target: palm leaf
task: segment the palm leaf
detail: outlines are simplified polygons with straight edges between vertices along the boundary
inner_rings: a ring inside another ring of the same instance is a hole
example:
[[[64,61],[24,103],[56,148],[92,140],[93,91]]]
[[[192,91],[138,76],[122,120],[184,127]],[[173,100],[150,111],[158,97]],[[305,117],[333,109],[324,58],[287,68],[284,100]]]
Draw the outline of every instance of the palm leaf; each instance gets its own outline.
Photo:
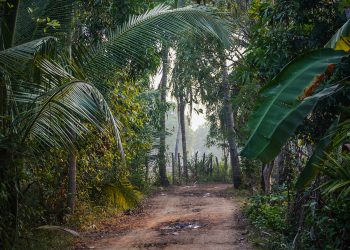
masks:
[[[309,185],[319,172],[320,170],[318,166],[319,166],[322,161],[324,161],[324,159],[326,155],[325,151],[329,146],[334,136],[336,127],[337,127],[339,122],[339,118],[337,118],[331,125],[326,132],[325,136],[324,136],[316,146],[316,147],[312,155],[308,161],[306,165],[300,174],[296,183],[296,188],[300,190],[300,189],[304,188]]]
[[[156,46],[161,41],[175,39],[185,31],[190,30],[199,37],[208,34],[217,38],[229,47],[230,41],[229,23],[217,17],[207,9],[202,7],[189,7],[171,10],[167,6],[161,5],[139,16],[132,16],[128,22],[107,34],[106,39],[90,51],[83,48],[74,48],[76,52],[74,56],[76,63],[82,67],[90,78],[101,80],[106,72],[113,71],[116,67],[123,68],[127,62],[140,63],[147,61],[148,48]],[[83,56],[84,60],[79,58]]]
[[[324,189],[324,193],[336,193],[338,197],[345,197],[349,195],[350,191],[350,156],[346,155],[340,157],[333,157],[333,155],[327,155],[327,158],[323,166],[318,166],[321,170],[328,178],[328,179],[325,183],[320,186]]]
[[[45,230],[62,231],[68,233],[74,236],[79,237],[80,235],[79,233],[71,229],[65,227],[52,225],[42,225],[44,226],[40,226],[35,229],[40,230]]]
[[[103,192],[104,195],[111,204],[116,205],[122,209],[125,210],[133,208],[137,205],[140,200],[142,196],[140,192],[135,189],[135,188],[125,176],[120,178],[112,183],[107,184],[102,188]]]
[[[339,63],[346,53],[342,51],[335,51],[331,49],[320,49],[304,55],[294,60],[283,69],[268,85],[263,91],[254,111],[248,123],[251,134],[246,145],[241,154],[251,159],[258,158],[264,162],[268,162],[274,159],[287,139],[291,136],[304,119],[313,109],[320,99],[333,94],[337,91],[337,87],[333,86],[325,89],[314,95],[313,94],[321,82],[329,66]]]
[[[101,130],[105,130],[107,123],[111,124],[122,154],[124,156],[119,133],[118,124],[102,94],[91,84],[75,79],[71,76],[62,68],[58,65],[47,60],[43,60],[40,65],[43,75],[43,79],[47,80],[52,84],[50,90],[36,96],[34,95],[31,104],[29,101],[29,106],[26,112],[22,112],[19,117],[13,124],[13,129],[20,132],[20,137],[23,142],[28,139],[34,139],[48,146],[61,146],[70,147],[73,143],[74,135],[82,135],[89,130],[83,122],[91,123]],[[45,77],[49,74],[50,78]]]
[[[28,79],[28,72],[26,67],[29,64],[34,64],[34,60],[36,56],[40,55],[42,56],[49,53],[52,53],[56,45],[57,39],[51,36],[46,37],[31,41],[8,49],[0,51],[0,67],[1,67],[14,74],[17,75],[21,73],[26,75]]]

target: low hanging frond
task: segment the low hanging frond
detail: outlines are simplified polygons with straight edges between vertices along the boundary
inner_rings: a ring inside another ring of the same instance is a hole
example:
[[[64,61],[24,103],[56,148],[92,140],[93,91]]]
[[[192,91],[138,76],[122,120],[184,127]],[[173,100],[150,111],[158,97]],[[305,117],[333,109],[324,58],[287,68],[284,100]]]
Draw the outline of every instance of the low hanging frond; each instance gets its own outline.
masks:
[[[219,18],[203,7],[195,6],[171,10],[167,6],[161,5],[139,16],[132,16],[128,22],[107,34],[105,39],[87,55],[83,53],[74,56],[75,60],[82,66],[89,77],[93,79],[100,79],[105,73],[113,70],[117,67],[122,68],[129,62],[140,63],[147,61],[147,48],[153,47],[161,41],[175,39],[186,31],[190,30],[193,34],[203,37],[206,35],[214,36],[227,46],[231,44],[229,23]],[[79,60],[80,56],[84,56],[84,60]],[[81,52],[81,49],[74,50]]]
[[[43,83],[47,82],[46,86],[50,86],[48,90],[44,91],[40,94],[31,96],[26,96],[22,99],[27,102],[28,108],[23,112],[19,116],[13,124],[13,129],[18,130],[22,143],[27,139],[34,139],[45,145],[54,147],[58,146],[71,147],[76,136],[84,135],[88,130],[86,123],[90,123],[103,131],[110,124],[120,148],[122,156],[125,156],[122,148],[118,126],[120,126],[113,115],[106,101],[100,92],[91,84],[78,80],[73,77],[57,64],[48,60],[42,60],[39,65],[42,72]],[[28,101],[32,97],[32,102]]]
[[[29,63],[33,64],[36,56],[41,55],[47,54],[53,51],[56,45],[57,39],[53,37],[50,36],[31,41],[8,49],[0,51],[0,66],[4,68],[12,73],[16,75],[25,73],[28,77],[28,71],[24,72]]]
[[[107,184],[102,188],[103,193],[108,202],[113,205],[117,205],[120,208],[124,210],[131,209],[135,207],[138,203],[140,200],[142,196],[140,192],[135,189],[135,188],[125,176],[119,178],[115,181],[113,183]]]
[[[53,89],[36,99],[29,110],[22,115],[22,119],[17,122],[19,126],[24,125],[20,128],[22,141],[29,138],[34,139],[48,146],[62,146],[69,147],[73,144],[75,136],[81,136],[89,130],[84,123],[87,122],[93,124],[101,130],[104,130],[106,122],[111,123],[120,146],[119,132],[117,123],[103,97],[96,88],[87,83],[76,80]],[[22,122],[24,120],[27,122]]]

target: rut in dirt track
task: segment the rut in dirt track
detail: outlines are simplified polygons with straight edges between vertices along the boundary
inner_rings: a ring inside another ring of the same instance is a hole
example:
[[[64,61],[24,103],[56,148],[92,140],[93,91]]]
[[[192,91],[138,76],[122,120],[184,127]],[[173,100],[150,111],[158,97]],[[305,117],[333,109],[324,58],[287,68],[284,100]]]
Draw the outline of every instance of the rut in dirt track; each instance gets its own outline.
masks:
[[[247,239],[247,231],[242,220],[239,203],[234,199],[225,197],[225,190],[231,185],[221,184],[209,184],[180,187],[173,187],[166,191],[159,193],[147,201],[148,205],[144,214],[140,217],[127,219],[123,221],[123,230],[118,229],[119,225],[115,225],[117,233],[111,236],[88,243],[85,247],[97,249],[199,249],[203,250],[206,249],[214,250],[237,249],[243,250],[252,248]]]

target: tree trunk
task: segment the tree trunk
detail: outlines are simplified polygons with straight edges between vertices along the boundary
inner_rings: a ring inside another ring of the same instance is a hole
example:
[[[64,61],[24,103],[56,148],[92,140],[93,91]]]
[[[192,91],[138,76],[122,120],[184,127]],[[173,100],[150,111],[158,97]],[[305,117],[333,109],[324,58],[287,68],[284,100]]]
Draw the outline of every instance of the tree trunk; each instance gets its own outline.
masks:
[[[278,185],[282,185],[285,179],[284,177],[283,179],[284,167],[284,151],[282,147],[282,151],[279,153],[274,162],[277,172],[277,181]]]
[[[199,179],[198,178],[198,150],[195,154],[195,161],[194,165],[195,164],[194,168],[195,174],[194,172],[195,180]]]
[[[226,134],[227,140],[229,145],[230,159],[232,170],[232,179],[234,187],[237,188],[241,185],[241,172],[239,162],[237,146],[235,140],[234,122],[234,118],[231,100],[231,91],[229,87],[228,80],[228,75],[225,57],[223,51],[221,58],[222,64],[222,83],[224,95],[224,105],[226,129]]]
[[[76,202],[77,185],[76,185],[77,165],[77,160],[76,151],[73,149],[71,149],[68,154],[68,188],[67,205],[69,209],[70,213],[74,213]]]
[[[187,147],[186,138],[185,119],[185,103],[183,93],[179,93],[179,113],[180,121],[181,133],[182,141],[183,161],[183,165],[185,181],[186,185],[188,182],[188,173],[187,154]],[[177,8],[180,8],[184,6],[184,1],[182,0],[178,0],[177,3]]]
[[[163,69],[162,76],[159,88],[160,90],[160,96],[161,110],[160,125],[161,129],[160,134],[160,145],[158,159],[160,160],[158,161],[159,167],[159,173],[160,185],[163,186],[168,186],[169,182],[166,175],[166,159],[165,154],[166,150],[166,146],[165,142],[166,138],[166,92],[167,88],[168,66],[168,48],[164,45],[163,44],[162,51],[162,59]]]
[[[0,26],[1,24],[1,32],[0,36],[1,40],[1,46],[0,50],[5,49],[7,49],[13,46],[15,41],[14,40],[16,25],[16,21],[18,8],[19,4],[19,0],[8,0],[3,3],[0,3],[1,4],[3,4],[3,8],[4,14],[1,21]]]
[[[145,182],[148,183],[149,181],[149,168],[148,157],[146,157],[145,160]]]
[[[178,155],[178,183],[180,186],[181,182],[181,178],[182,180],[181,175],[181,157],[179,152]]]
[[[263,165],[262,173],[263,191],[267,194],[269,194],[271,191],[271,175],[274,164],[274,161],[271,162]]]
[[[218,157],[215,157],[216,161],[216,169],[217,167],[216,171],[218,177],[219,176],[220,170],[219,164]]]
[[[187,185],[188,181],[188,173],[187,154],[187,148],[186,137],[185,118],[185,103],[182,95],[180,93],[180,105],[179,109],[180,115],[180,120],[181,134],[182,142],[183,160],[183,165],[185,182]]]
[[[177,113],[178,119],[178,127],[176,139],[175,148],[175,164],[177,164],[180,159],[178,157],[178,152],[179,144],[181,129],[180,123],[179,108],[179,103],[178,105],[178,109]]]
[[[172,154],[172,183],[174,186],[175,182],[175,157],[173,152]]]
[[[204,152],[202,160],[201,169],[202,174],[205,173],[206,173],[205,167],[205,163],[206,155]]]

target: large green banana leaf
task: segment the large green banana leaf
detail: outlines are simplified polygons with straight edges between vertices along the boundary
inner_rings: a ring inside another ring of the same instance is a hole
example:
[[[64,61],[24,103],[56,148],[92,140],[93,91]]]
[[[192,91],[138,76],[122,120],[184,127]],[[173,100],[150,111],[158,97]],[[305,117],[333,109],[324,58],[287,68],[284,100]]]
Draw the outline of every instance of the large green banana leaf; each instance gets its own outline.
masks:
[[[332,48],[336,50],[350,51],[350,20],[348,20],[333,36],[328,42],[325,46],[325,48]]]
[[[347,54],[343,51],[337,51],[325,48],[311,52],[301,56],[290,63],[273,79],[261,93],[261,97],[256,106],[257,107],[250,118],[248,125],[251,135],[244,149],[242,150],[241,155],[251,159],[259,159],[265,162],[273,160],[279,152],[281,148],[289,137],[294,133],[296,129],[303,121],[306,116],[310,113],[321,98],[331,95],[337,91],[337,86],[326,88],[316,94],[312,95],[317,88],[321,80],[321,76],[326,72],[329,65],[336,64]]]

